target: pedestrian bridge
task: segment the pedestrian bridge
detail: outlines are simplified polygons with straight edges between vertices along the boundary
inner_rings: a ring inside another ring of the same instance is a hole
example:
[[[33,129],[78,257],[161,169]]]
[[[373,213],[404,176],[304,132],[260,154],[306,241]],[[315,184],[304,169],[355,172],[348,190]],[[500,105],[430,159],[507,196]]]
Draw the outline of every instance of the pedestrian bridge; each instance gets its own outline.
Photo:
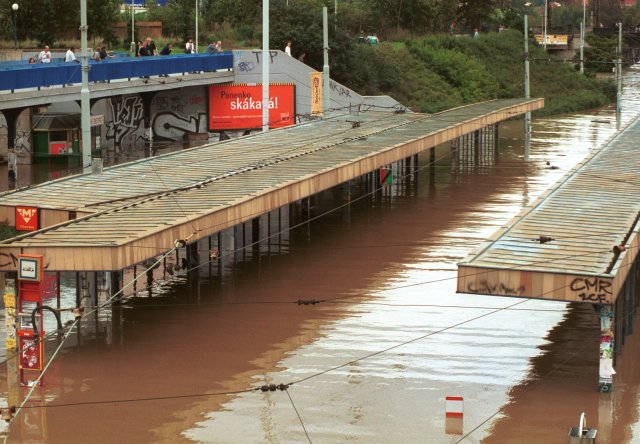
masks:
[[[162,75],[179,74],[233,69],[233,54],[229,52],[216,54],[184,54],[162,57],[146,57],[132,58],[128,57],[100,60],[89,60],[89,82],[109,82],[109,81]],[[48,64],[8,63],[0,65],[0,91],[13,91],[22,89],[47,87],[81,83],[81,64],[69,62],[65,63],[56,61]]]
[[[478,250],[458,264],[457,291],[464,293],[472,293],[606,304],[612,304],[629,278],[633,279],[640,240],[637,235],[640,212],[640,183],[637,178],[640,161],[637,154],[637,147],[640,136],[640,120],[636,119],[572,170],[540,197],[497,232]]]
[[[387,111],[344,115],[181,151],[107,168],[100,174],[82,174],[7,193],[0,197],[0,221],[14,227],[17,206],[38,207],[40,214],[40,230],[0,243],[0,271],[15,271],[15,257],[20,254],[43,254],[47,271],[101,271],[120,270],[171,250],[176,240],[184,240],[189,244],[294,202],[374,171],[379,168],[502,121],[542,107],[543,99],[504,99],[462,107],[433,115]]]

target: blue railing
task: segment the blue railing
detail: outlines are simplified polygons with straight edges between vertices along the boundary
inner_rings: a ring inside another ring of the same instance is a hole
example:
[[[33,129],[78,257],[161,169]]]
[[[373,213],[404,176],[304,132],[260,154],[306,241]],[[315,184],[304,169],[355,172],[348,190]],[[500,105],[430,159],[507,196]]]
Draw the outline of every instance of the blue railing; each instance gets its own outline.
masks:
[[[164,56],[129,58],[115,58],[89,62],[89,81],[93,82],[184,73],[233,69],[233,57],[232,52],[216,54],[183,54],[172,56]],[[55,60],[49,64],[43,64],[9,63],[0,65],[0,90],[19,90],[19,89],[81,83],[81,63],[65,62]]]

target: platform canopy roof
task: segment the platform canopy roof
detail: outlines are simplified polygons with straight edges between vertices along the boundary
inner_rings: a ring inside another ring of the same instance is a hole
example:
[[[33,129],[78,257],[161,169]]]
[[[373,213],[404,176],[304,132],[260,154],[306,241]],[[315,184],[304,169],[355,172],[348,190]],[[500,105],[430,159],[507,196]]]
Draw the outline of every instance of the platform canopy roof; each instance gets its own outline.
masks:
[[[590,155],[496,233],[476,251],[459,264],[457,288],[460,292],[596,303],[613,303],[621,287],[632,271],[638,251],[638,221],[640,214],[640,192],[638,142],[640,135],[640,120],[636,119]]]
[[[304,198],[466,134],[543,106],[543,99],[504,99],[467,106],[432,115],[414,113],[372,112],[339,116],[171,153],[107,168],[100,174],[76,175],[0,196],[0,219],[14,226],[17,206],[38,207],[42,229],[37,231],[0,243],[0,270],[14,270],[17,254],[41,254],[45,256],[48,269],[54,271],[119,270],[170,250],[179,239],[190,243]]]

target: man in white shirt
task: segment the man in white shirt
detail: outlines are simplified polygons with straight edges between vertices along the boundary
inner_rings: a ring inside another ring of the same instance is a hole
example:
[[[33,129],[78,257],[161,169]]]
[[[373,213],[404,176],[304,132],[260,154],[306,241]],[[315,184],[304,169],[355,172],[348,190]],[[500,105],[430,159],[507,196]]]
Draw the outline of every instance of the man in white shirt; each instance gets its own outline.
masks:
[[[291,47],[292,43],[290,39],[287,43],[287,46],[285,48],[285,54],[290,57],[292,56],[291,49]]]
[[[38,58],[38,63],[51,63],[51,54],[47,45],[45,45],[44,50],[39,53]]]
[[[78,62],[78,61],[75,55],[76,48],[75,47],[71,47],[66,53],[65,58],[65,62]]]

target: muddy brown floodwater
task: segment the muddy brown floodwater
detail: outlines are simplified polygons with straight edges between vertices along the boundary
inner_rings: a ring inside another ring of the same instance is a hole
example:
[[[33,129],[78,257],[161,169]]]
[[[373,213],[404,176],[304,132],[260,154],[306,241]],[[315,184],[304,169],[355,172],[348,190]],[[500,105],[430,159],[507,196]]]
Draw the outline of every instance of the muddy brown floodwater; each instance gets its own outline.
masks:
[[[593,308],[587,305],[455,293],[456,264],[615,131],[616,120],[611,107],[586,113],[535,120],[530,160],[523,161],[523,121],[504,122],[500,127],[499,156],[488,155],[479,162],[451,161],[449,147],[438,147],[435,166],[429,167],[427,155],[421,156],[416,184],[374,198],[355,200],[347,212],[344,208],[293,231],[271,255],[248,254],[225,266],[223,277],[201,275],[198,285],[176,275],[154,287],[151,296],[143,292],[101,315],[94,333],[70,337],[46,374],[44,388],[37,388],[10,428],[8,442],[87,443],[140,442],[271,443],[309,442],[318,443],[567,443],[569,428],[576,425],[581,411],[586,413],[588,426],[598,428],[598,443],[629,443],[640,440],[638,413],[639,376],[637,359],[640,343],[636,335],[629,336],[617,363],[613,394],[598,394],[598,324]],[[622,123],[632,120],[640,108],[636,91],[640,74],[626,73]],[[16,389],[11,359],[0,368],[2,404],[24,398],[27,389]],[[445,422],[445,396],[464,396],[464,422]],[[319,214],[343,203],[328,193],[314,210]],[[252,391],[263,384],[291,384],[286,391]],[[298,304],[297,300],[323,300],[318,304]],[[49,357],[57,345],[54,341],[46,347]]]

